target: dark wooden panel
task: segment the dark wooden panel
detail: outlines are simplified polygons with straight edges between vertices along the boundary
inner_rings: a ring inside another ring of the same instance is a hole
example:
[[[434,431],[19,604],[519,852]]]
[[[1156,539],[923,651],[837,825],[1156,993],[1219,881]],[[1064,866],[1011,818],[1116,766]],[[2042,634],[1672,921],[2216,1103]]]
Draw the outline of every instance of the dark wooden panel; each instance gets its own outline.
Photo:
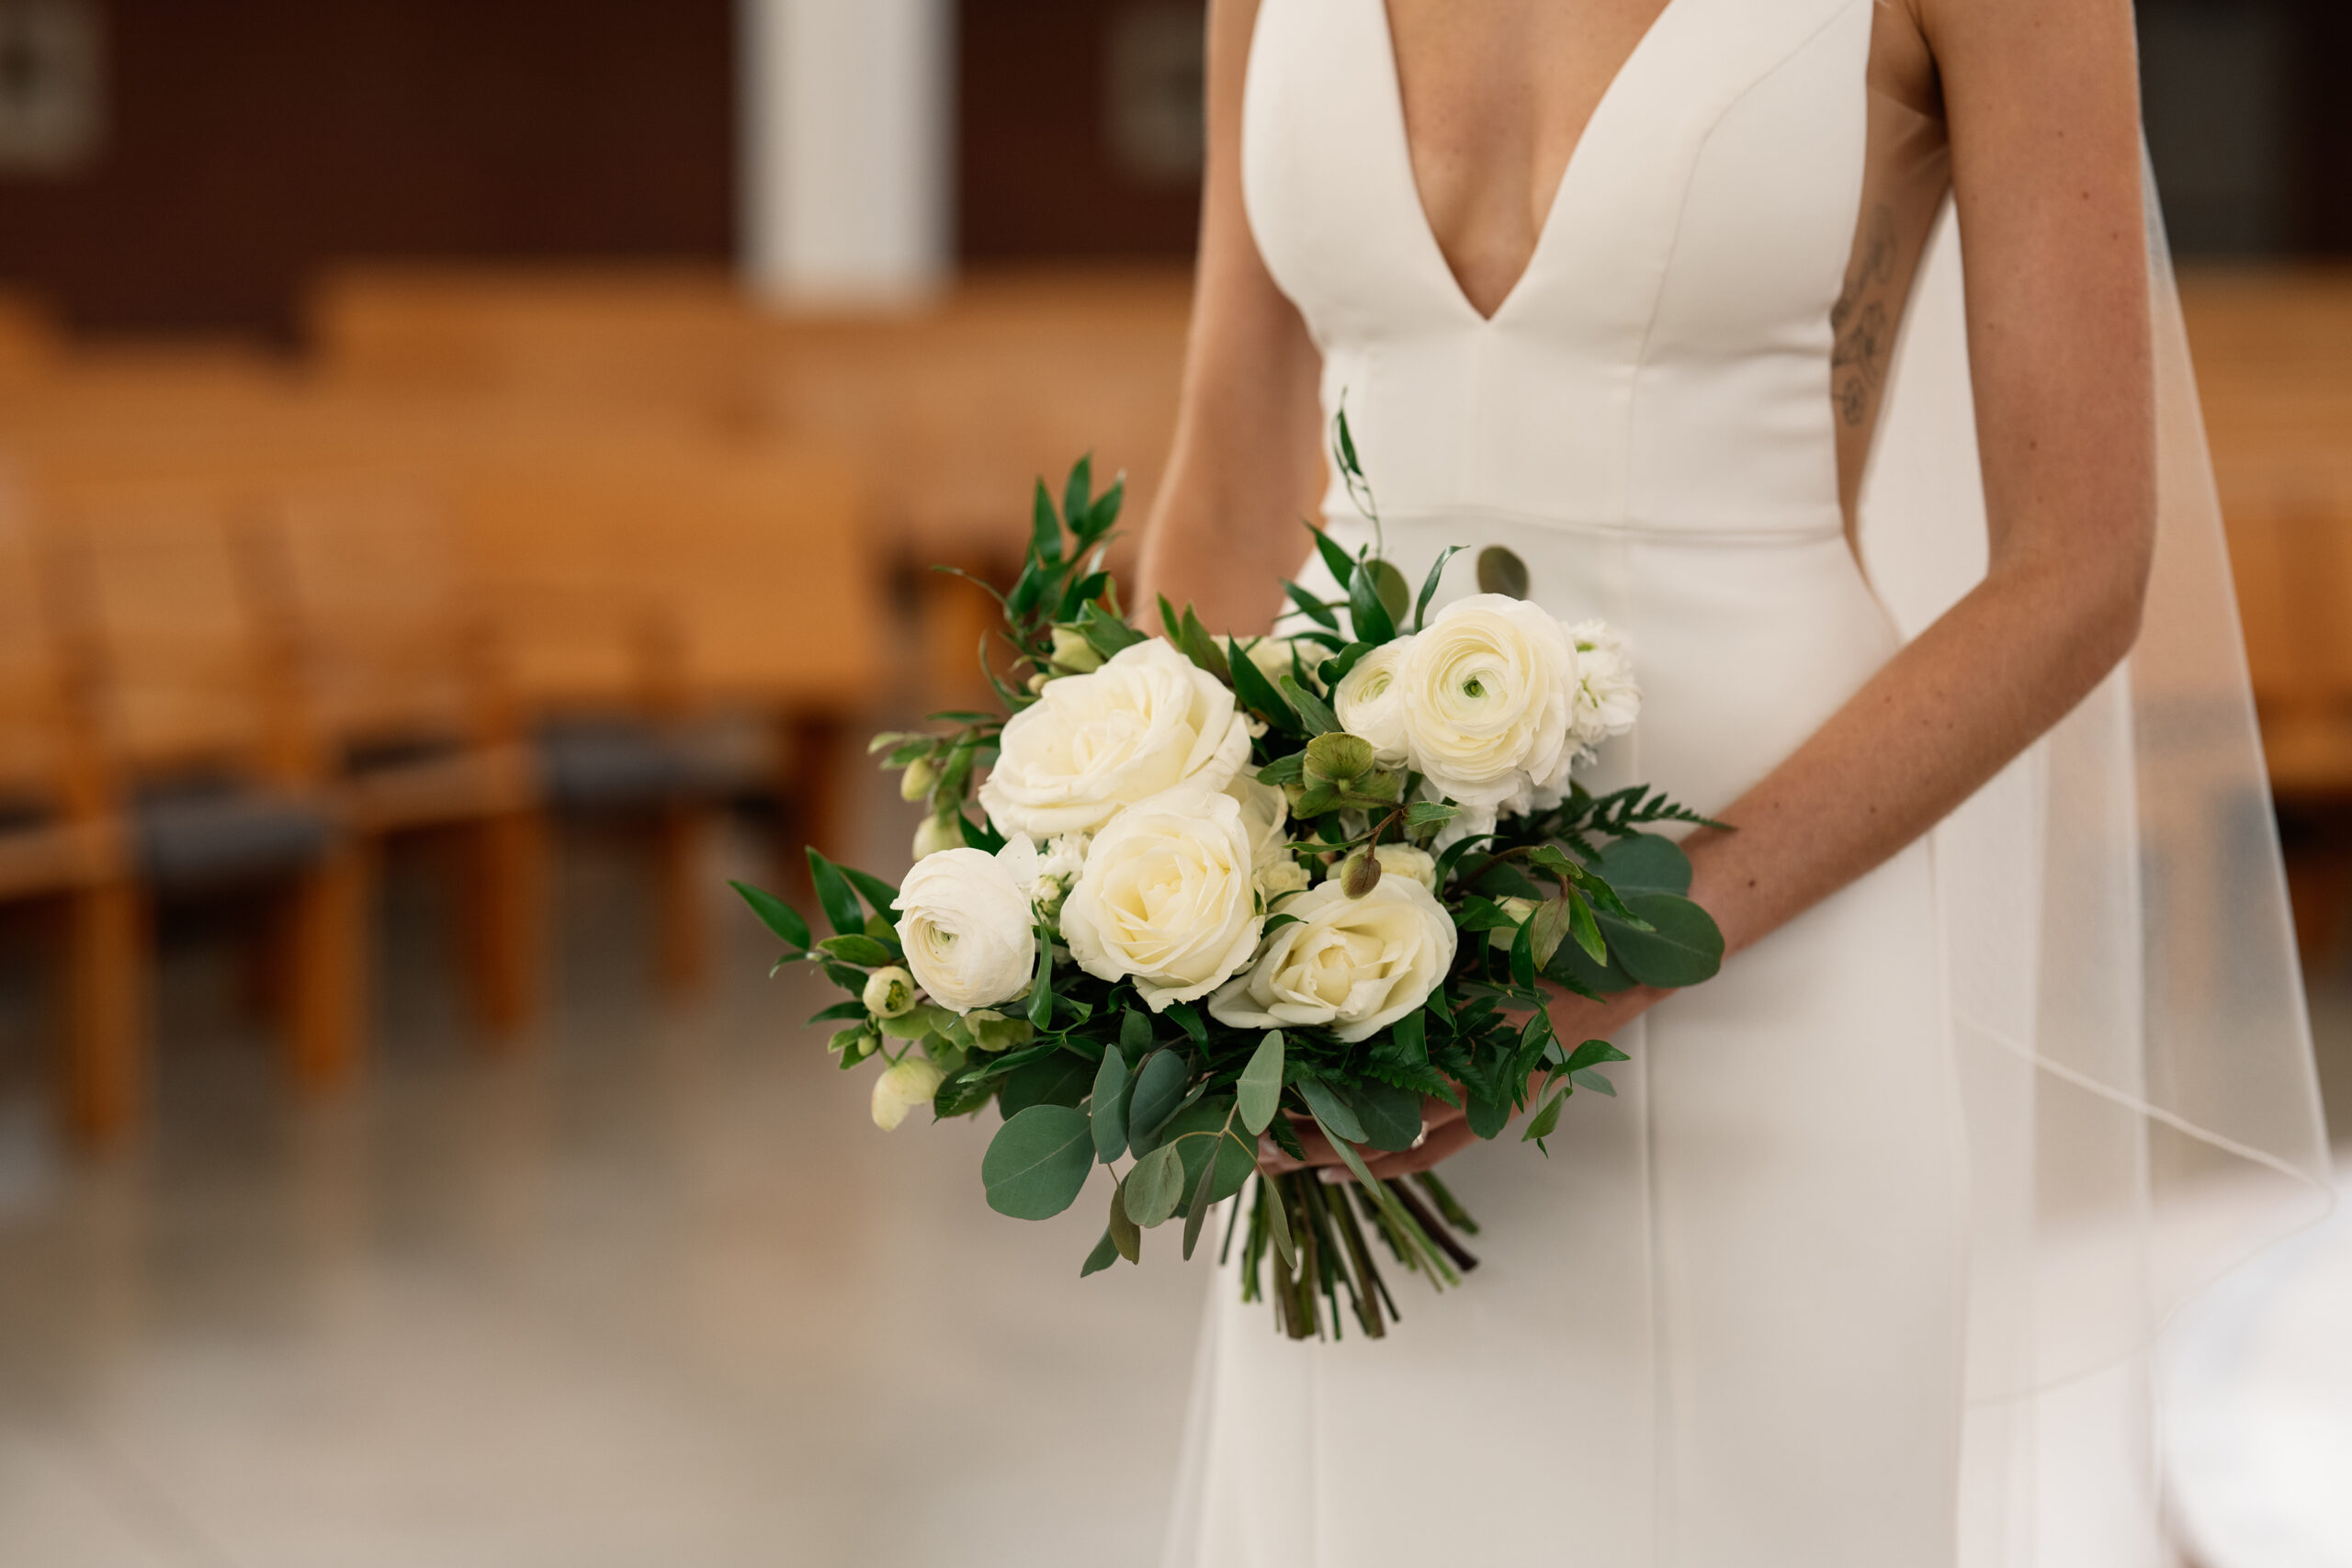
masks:
[[[108,110],[105,145],[93,165],[73,177],[0,179],[0,278],[47,293],[76,325],[101,329],[227,327],[289,331],[299,288],[324,262],[360,257],[729,256],[735,237],[734,23],[731,0],[116,0],[108,8]]]
[[[1196,73],[1204,7],[1194,0],[966,0],[959,19],[957,219],[960,254],[967,261],[1192,256],[1197,230],[1199,190],[1196,170],[1139,160],[1113,124],[1114,93],[1156,99],[1156,107],[1186,90],[1184,44],[1192,44],[1189,70]],[[1122,47],[1141,54],[1140,72],[1117,73]],[[1197,103],[1197,74],[1188,87]]]

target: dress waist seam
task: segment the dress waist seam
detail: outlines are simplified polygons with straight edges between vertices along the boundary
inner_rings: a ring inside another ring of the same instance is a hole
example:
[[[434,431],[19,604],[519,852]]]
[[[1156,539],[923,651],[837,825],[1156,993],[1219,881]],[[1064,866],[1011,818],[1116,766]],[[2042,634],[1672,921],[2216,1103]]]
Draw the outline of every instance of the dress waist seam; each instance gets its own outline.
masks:
[[[1631,542],[1666,544],[1784,546],[1813,544],[1844,539],[1846,530],[1842,514],[1815,523],[1749,526],[1691,526],[1644,520],[1577,518],[1480,504],[1436,507],[1385,509],[1382,521],[1395,525],[1447,525],[1457,528],[1484,522]],[[1326,507],[1327,524],[1373,526],[1371,520],[1352,509]]]

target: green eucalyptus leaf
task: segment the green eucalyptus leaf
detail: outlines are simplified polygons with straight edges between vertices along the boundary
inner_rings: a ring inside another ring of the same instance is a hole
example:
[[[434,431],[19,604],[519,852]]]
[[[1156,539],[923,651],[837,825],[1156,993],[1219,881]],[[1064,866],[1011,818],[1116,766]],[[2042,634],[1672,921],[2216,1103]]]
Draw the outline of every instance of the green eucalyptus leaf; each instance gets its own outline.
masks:
[[[1069,1106],[1035,1104],[1005,1122],[983,1156],[981,1177],[990,1207],[1012,1217],[1042,1221],[1064,1211],[1075,1201],[1094,1164],[1092,1139],[1086,1113]]]
[[[1098,1155],[1102,1163],[1109,1164],[1125,1152],[1126,1145],[1126,1100],[1129,1078],[1124,1056],[1118,1045],[1107,1046],[1092,1084],[1091,1113]]]
[[[1691,881],[1691,867],[1688,856],[1675,841],[1656,834],[1637,833],[1611,840],[1600,852],[1597,869],[1622,897],[1646,891],[1686,896]]]
[[[1107,1230],[1082,1265],[1080,1274],[1081,1279],[1109,1268],[1120,1257],[1112,1230]]]
[[[1094,1065],[1069,1051],[1059,1051],[1015,1069],[1005,1077],[1000,1099],[1001,1112],[1008,1121],[1031,1107],[1044,1105],[1065,1107],[1078,1107],[1091,1089],[1096,1071]]]
[[[1711,978],[1720,968],[1724,942],[1714,921],[1701,906],[1678,895],[1650,892],[1630,895],[1625,903],[1653,929],[1642,932],[1611,919],[1601,923],[1611,954],[1626,974],[1641,984],[1665,988],[1689,987]]]
[[[1297,1088],[1314,1117],[1327,1131],[1335,1128],[1350,1142],[1360,1144],[1368,1141],[1368,1134],[1353,1109],[1320,1078],[1303,1077],[1298,1080]]]
[[[1221,1095],[1189,1105],[1170,1117],[1161,1132],[1161,1147],[1175,1151],[1182,1163],[1184,1199],[1188,1201],[1214,1152],[1217,1166],[1216,1177],[1211,1187],[1211,1202],[1219,1201],[1241,1189],[1255,1166],[1256,1142],[1240,1129],[1233,1113],[1234,1100]]]
[[[1481,549],[1476,563],[1478,586],[1482,592],[1501,594],[1524,601],[1529,595],[1531,581],[1527,566],[1520,557],[1505,547],[1496,545]]]
[[[1115,1185],[1112,1192],[1108,1233],[1117,1254],[1132,1264],[1140,1261],[1141,1230],[1126,1211],[1126,1184],[1122,1181]]]
[[[1124,1182],[1125,1213],[1136,1225],[1148,1229],[1171,1217],[1182,1197],[1183,1166],[1178,1147],[1168,1144],[1142,1156],[1129,1171]]]
[[[1128,1095],[1128,1147],[1139,1156],[1156,1147],[1163,1125],[1183,1101],[1190,1075],[1183,1056],[1173,1050],[1154,1051],[1137,1066]]]
[[[1296,1270],[1295,1247],[1289,1225],[1287,1213],[1281,1194],[1261,1178],[1268,1232],[1277,1256],[1285,1270]]]
[[[1267,1032],[1237,1081],[1236,1090],[1241,1121],[1253,1137],[1263,1133],[1279,1110],[1283,1083],[1284,1057],[1284,1037],[1279,1030]]]

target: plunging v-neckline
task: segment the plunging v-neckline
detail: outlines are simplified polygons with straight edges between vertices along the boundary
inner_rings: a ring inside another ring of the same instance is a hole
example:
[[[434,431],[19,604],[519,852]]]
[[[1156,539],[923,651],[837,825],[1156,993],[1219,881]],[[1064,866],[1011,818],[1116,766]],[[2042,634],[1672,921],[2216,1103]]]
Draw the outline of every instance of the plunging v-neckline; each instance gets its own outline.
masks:
[[[1404,164],[1403,175],[1420,234],[1436,261],[1455,302],[1483,325],[1498,321],[1524,290],[1542,260],[1559,220],[1562,202],[1594,130],[1619,95],[1619,89],[1649,50],[1663,23],[1681,0],[1668,0],[1611,76],[1571,148],[1524,263],[1491,313],[1481,311],[1467,292],[1439,240],[1421,191],[1413,157],[1394,30],[1386,0],[1368,0],[1377,15],[1390,70],[1390,100]]]

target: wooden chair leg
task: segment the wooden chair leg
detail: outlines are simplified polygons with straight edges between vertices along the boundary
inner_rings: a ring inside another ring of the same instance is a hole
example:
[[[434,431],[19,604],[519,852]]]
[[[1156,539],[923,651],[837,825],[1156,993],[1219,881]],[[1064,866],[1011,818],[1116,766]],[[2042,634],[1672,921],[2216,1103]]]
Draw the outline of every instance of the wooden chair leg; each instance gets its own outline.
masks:
[[[699,803],[673,805],[663,811],[656,826],[656,902],[658,924],[658,974],[664,989],[676,998],[696,991],[707,976],[709,964],[706,910],[711,878],[707,848],[716,809]]]
[[[526,1033],[542,1008],[547,923],[548,823],[542,812],[529,808],[484,818],[471,832],[468,918],[469,927],[467,956],[478,1015],[485,1029],[501,1040],[513,1040]]]
[[[368,956],[376,851],[372,844],[352,840],[338,847],[295,885],[288,937],[289,1010],[288,1048],[295,1080],[305,1091],[323,1091],[348,1080],[359,1063],[366,1035]]]
[[[806,891],[809,882],[805,849],[812,846],[832,858],[846,852],[840,822],[842,756],[846,739],[846,727],[833,715],[798,714],[785,716],[779,723],[776,792],[782,814],[777,842],[779,883],[786,888]]]
[[[134,1126],[145,1110],[149,1043],[148,996],[151,964],[148,914],[141,892],[129,882],[108,882],[71,894],[67,902],[66,1022],[63,1109],[69,1133],[85,1146],[102,1146],[120,1137]]]

